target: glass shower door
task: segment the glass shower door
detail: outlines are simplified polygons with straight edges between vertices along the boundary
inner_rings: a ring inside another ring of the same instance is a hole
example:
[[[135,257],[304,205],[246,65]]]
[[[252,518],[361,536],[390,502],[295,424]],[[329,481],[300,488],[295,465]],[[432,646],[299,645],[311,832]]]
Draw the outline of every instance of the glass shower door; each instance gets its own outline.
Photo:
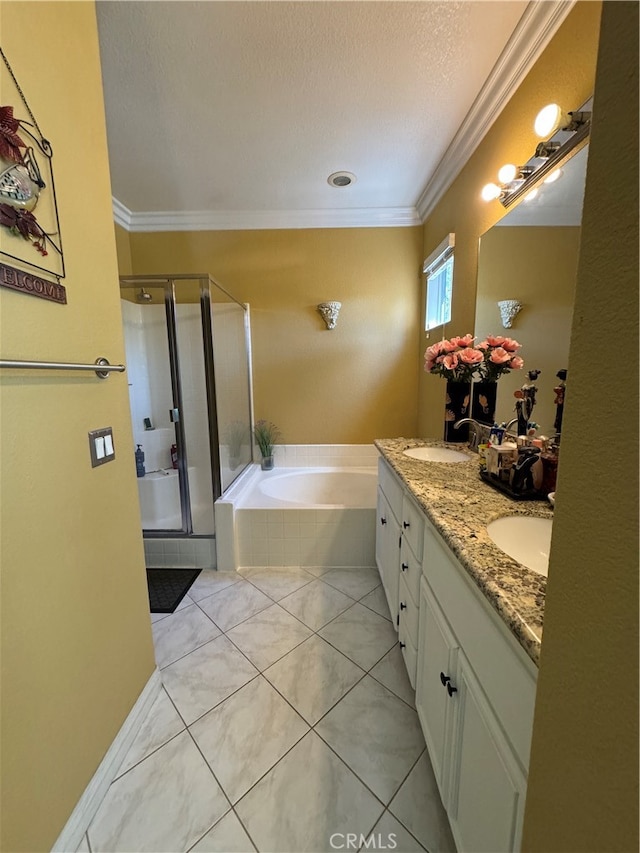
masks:
[[[175,334],[170,321],[173,310],[171,295],[165,287],[148,287],[121,285],[121,296],[128,380],[134,442],[144,453],[145,475],[137,480],[143,531],[189,532],[191,525],[188,496],[188,482],[177,461],[184,452],[184,433],[181,421],[181,404],[177,371]]]
[[[225,491],[253,459],[251,395],[251,382],[248,308],[226,297],[214,283],[211,289],[211,320],[220,461],[221,491]]]

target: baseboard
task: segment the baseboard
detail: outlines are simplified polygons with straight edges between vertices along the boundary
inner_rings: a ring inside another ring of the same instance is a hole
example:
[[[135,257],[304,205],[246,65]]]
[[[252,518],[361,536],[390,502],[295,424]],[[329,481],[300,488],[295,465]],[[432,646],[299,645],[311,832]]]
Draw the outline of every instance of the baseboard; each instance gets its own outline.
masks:
[[[52,853],[75,853],[79,846],[111,783],[115,778],[125,756],[139,731],[159,693],[161,688],[160,671],[156,668],[148,681],[74,809],[60,835],[52,848]]]

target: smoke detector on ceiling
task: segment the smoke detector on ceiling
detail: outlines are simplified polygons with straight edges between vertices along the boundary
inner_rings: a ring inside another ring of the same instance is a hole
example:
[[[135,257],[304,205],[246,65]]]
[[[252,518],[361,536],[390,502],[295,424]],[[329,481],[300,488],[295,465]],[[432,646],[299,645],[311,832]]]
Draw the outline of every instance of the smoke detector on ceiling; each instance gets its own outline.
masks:
[[[346,171],[338,171],[330,175],[327,180],[331,186],[339,188],[347,187],[356,182],[357,178],[353,173]]]

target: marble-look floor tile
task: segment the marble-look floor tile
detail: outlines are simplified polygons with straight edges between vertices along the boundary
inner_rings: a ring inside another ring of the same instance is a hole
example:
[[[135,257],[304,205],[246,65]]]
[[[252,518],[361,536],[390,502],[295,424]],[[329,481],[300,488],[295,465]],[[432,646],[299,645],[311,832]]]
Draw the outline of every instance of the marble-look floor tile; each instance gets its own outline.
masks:
[[[322,581],[338,589],[352,598],[358,600],[372,591],[381,583],[379,574],[377,569],[361,568],[335,568],[322,576]]]
[[[168,696],[163,687],[155,701],[141,727],[132,745],[128,751],[118,772],[118,776],[120,776],[144,758],[167,742],[186,727]]]
[[[314,635],[264,671],[264,675],[304,718],[312,726],[363,677],[363,670],[319,637]]]
[[[330,837],[336,833],[368,834],[378,820],[383,807],[365,787],[314,733],[310,732],[237,804],[236,811],[260,851],[278,853],[305,853],[309,851],[331,851]]]
[[[360,601],[361,604],[367,607],[390,621],[392,621],[386,596],[384,591],[384,587],[380,585],[371,592],[364,596]]]
[[[304,566],[304,570],[309,573],[316,577],[320,577],[333,569],[333,566]]]
[[[336,589],[324,583],[320,580],[316,580],[290,595],[280,600],[279,604],[314,631],[318,630],[346,609],[354,604],[353,599]]]
[[[415,692],[409,681],[403,656],[399,646],[397,642],[386,655],[368,673],[413,708],[415,708]]]
[[[311,635],[311,630],[276,604],[264,610],[227,632],[228,637],[251,661],[260,671],[264,670],[298,645]]]
[[[397,636],[391,622],[358,603],[337,617],[318,632],[326,640],[365,670],[370,670],[397,642]]]
[[[448,819],[442,803],[428,754],[426,750],[423,754],[390,804],[389,809],[396,818],[430,851],[438,851],[438,853],[455,853],[456,849],[449,825]]]
[[[193,847],[189,853],[255,853],[255,848],[234,812],[230,811]]]
[[[240,574],[233,572],[219,572],[216,570],[203,570],[197,578],[189,590],[188,595],[193,601],[197,602],[213,594],[217,593],[241,580]]]
[[[198,605],[215,623],[222,631],[226,631],[273,604],[271,599],[246,580],[243,579],[219,592],[200,601]]]
[[[423,736],[416,713],[391,692],[368,675],[315,727],[318,733],[383,802],[388,803],[396,792],[425,747]]]
[[[393,850],[397,853],[427,853],[424,848],[407,830],[403,825],[399,823],[393,815],[386,810],[381,819],[375,826],[371,835],[375,838],[375,842],[369,841],[369,846],[362,845],[362,852],[370,849],[383,850]],[[432,853],[440,853],[439,849],[434,848]]]
[[[301,588],[315,579],[303,569],[296,567],[282,567],[260,568],[253,567],[241,570],[242,575],[255,586],[275,601],[279,600]]]
[[[112,783],[88,831],[89,844],[94,853],[102,851],[152,851],[156,853],[188,850],[230,807],[205,761],[187,732],[182,732],[123,776]]]
[[[194,603],[174,613],[170,617],[153,625],[152,629],[156,660],[159,667],[163,668],[219,635],[220,631],[216,626]]]
[[[237,802],[310,728],[307,724],[266,680],[261,675],[246,685],[195,723],[190,730],[216,777],[232,804]]]
[[[172,664],[162,671],[162,679],[167,692],[188,725],[213,708],[257,675],[257,670],[235,647],[224,635],[219,637]]]

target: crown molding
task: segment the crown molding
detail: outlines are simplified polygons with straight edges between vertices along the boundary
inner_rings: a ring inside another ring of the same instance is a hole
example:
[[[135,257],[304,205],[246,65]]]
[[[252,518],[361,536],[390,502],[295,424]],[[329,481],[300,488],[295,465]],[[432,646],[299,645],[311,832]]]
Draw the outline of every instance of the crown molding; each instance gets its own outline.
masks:
[[[132,212],[116,198],[112,196],[113,217],[115,222],[129,232],[131,224]]]
[[[395,227],[420,225],[421,221],[415,207],[401,208],[323,209],[268,211],[152,211],[132,212],[113,197],[114,221],[130,232],[156,232],[179,231],[293,229],[322,228]]]
[[[472,106],[416,204],[420,218],[424,222],[456,178],[497,118],[504,107],[574,6],[576,0],[531,0]]]

